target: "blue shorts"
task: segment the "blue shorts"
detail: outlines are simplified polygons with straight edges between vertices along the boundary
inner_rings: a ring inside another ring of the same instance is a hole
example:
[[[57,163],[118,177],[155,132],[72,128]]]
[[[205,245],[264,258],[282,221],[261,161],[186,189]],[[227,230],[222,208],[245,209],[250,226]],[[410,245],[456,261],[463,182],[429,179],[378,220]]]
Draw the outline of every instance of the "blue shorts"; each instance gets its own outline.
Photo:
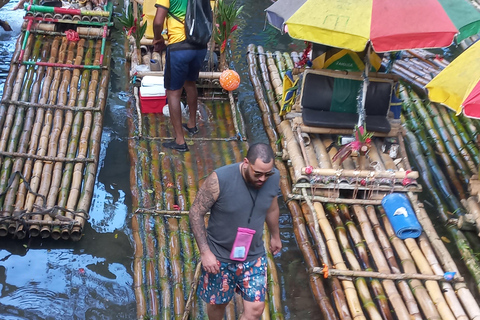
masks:
[[[235,292],[239,293],[244,300],[252,302],[258,301],[263,303],[265,300],[267,277],[267,268],[266,257],[265,255],[253,261],[242,263],[221,263],[220,268],[220,272],[216,274],[208,273],[202,268],[202,275],[199,280],[198,289],[198,294],[206,303],[215,304],[226,304],[232,299]]]
[[[167,46],[166,57],[166,64],[164,77],[165,83],[165,89],[170,90],[178,90],[183,88],[185,81],[195,81],[197,80],[206,55],[207,49],[183,49],[171,50],[171,48]]]

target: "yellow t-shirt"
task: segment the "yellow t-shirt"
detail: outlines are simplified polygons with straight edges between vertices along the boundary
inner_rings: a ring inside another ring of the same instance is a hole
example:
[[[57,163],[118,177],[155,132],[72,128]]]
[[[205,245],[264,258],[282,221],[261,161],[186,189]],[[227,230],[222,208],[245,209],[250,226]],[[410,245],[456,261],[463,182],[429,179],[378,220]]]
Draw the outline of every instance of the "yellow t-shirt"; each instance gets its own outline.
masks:
[[[187,4],[187,0],[156,0],[156,5],[167,9],[169,13],[167,14],[166,21],[166,25],[169,45],[183,41],[186,39],[185,34],[184,20],[185,20]]]

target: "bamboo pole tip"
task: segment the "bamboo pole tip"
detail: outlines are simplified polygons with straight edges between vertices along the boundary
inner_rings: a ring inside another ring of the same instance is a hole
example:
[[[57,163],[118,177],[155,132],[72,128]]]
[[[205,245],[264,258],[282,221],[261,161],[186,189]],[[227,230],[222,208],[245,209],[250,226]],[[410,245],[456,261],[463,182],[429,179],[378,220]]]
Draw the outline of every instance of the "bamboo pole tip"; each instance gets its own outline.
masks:
[[[71,232],[70,238],[74,241],[79,241],[81,239],[82,235],[82,234],[81,230],[75,230]]]

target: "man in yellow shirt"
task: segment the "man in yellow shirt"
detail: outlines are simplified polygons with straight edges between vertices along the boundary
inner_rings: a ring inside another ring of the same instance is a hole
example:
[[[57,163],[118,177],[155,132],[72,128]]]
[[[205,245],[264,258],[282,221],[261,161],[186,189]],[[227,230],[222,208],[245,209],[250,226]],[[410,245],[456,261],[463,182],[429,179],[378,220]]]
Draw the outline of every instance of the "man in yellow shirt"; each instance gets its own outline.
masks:
[[[166,65],[164,75],[165,84],[171,121],[175,132],[175,140],[170,142],[166,142],[162,144],[164,147],[173,149],[183,152],[188,151],[188,147],[185,141],[183,130],[186,130],[189,135],[193,135],[199,132],[196,124],[197,100],[198,96],[196,84],[202,64],[206,55],[206,46],[198,46],[191,44],[186,41],[184,21],[186,16],[187,0],[157,0],[155,5],[157,9],[153,24],[154,36],[154,51],[161,51],[165,46],[162,34],[164,23],[166,22],[167,33],[168,37],[168,44],[166,54]],[[187,95],[187,103],[189,107],[189,118],[188,123],[182,123],[180,99],[184,87]]]

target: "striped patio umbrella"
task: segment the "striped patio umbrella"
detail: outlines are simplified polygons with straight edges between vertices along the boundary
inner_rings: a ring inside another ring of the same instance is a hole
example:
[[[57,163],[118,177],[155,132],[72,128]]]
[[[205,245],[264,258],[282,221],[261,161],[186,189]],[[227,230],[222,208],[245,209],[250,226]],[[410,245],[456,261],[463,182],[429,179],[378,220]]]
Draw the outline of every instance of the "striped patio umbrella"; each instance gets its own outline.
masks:
[[[457,115],[463,112],[468,117],[480,119],[480,42],[477,41],[455,59],[443,70],[424,87],[428,90],[428,95],[431,101],[440,103],[456,111]]]
[[[353,51],[363,51],[369,41],[376,52],[384,52],[420,48],[435,48],[449,46],[456,34],[458,42],[480,31],[480,14],[467,0],[404,0],[400,1],[382,0],[351,1],[337,0],[279,0],[266,9],[267,18],[270,24],[282,31],[287,31],[290,36],[294,38],[340,48],[349,49]]]

